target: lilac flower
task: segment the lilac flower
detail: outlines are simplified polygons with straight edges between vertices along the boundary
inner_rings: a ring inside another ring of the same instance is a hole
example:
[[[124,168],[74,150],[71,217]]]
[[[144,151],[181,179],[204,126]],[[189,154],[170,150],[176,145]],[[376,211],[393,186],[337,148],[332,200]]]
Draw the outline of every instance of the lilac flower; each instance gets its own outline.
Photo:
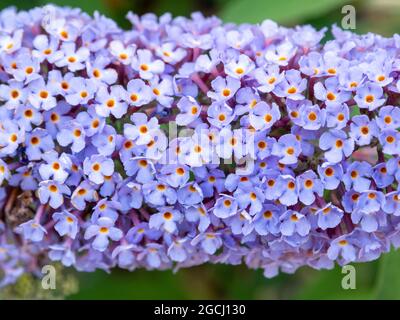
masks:
[[[366,162],[354,162],[347,168],[346,173],[343,177],[343,181],[345,186],[347,190],[353,189],[358,192],[363,192],[369,189],[371,182],[369,178],[372,173],[371,165]]]
[[[106,87],[102,86],[98,91],[96,95],[96,100],[98,103],[95,108],[98,115],[102,117],[107,117],[111,114],[117,118],[120,118],[127,113],[127,105],[124,100],[126,93],[122,86],[112,86],[109,93]]]
[[[152,95],[151,88],[142,81],[144,80],[138,79],[133,79],[128,82],[127,87],[127,97],[128,95],[127,102],[131,105],[136,106],[140,106],[148,104],[152,99]]]
[[[379,140],[383,148],[383,152],[386,154],[393,155],[398,155],[400,152],[400,147],[399,149],[400,143],[400,135],[398,131],[397,130],[387,129],[388,130],[383,130],[379,136]]]
[[[111,176],[114,171],[114,164],[112,160],[107,158],[102,155],[94,155],[89,158],[86,158],[83,164],[83,168],[84,172],[88,177],[90,181],[96,184],[100,184],[104,182],[104,176]]]
[[[399,107],[389,106],[386,106],[379,108],[379,115],[376,119],[376,123],[381,130],[388,129],[396,129],[400,127],[400,109]]]
[[[45,228],[36,221],[32,219],[24,223],[23,223],[16,228],[17,233],[22,235],[25,240],[29,240],[33,242],[38,242],[42,241],[43,238],[47,232]]]
[[[310,229],[310,224],[306,217],[299,213],[292,210],[288,210],[280,217],[281,223],[280,228],[280,232],[285,236],[291,236],[297,234],[301,236],[305,236],[309,233]]]
[[[354,141],[350,138],[347,137],[346,133],[340,130],[333,129],[322,134],[322,135],[319,141],[319,147],[325,151],[324,155],[327,161],[334,163],[338,163],[345,157],[350,156],[354,149]]]
[[[87,104],[92,98],[93,100],[94,95],[98,88],[93,81],[80,77],[75,77],[65,84],[61,84],[64,86],[68,86],[69,90],[66,94],[65,99],[67,102],[73,106],[81,104]]]
[[[325,102],[326,105],[334,105],[341,104],[349,100],[350,95],[345,91],[339,91],[339,85],[337,77],[330,77],[325,82],[325,86],[320,82],[316,83],[314,86],[315,97],[320,100]]]
[[[59,183],[59,182],[51,180],[44,180],[39,185],[38,193],[40,201],[43,204],[49,203],[50,206],[54,209],[59,208],[64,202],[64,195],[70,195],[70,189],[65,185]]]
[[[161,206],[172,205],[176,203],[177,199],[177,195],[175,190],[169,186],[155,181],[153,181],[143,185],[143,193],[147,203],[153,206]]]
[[[57,60],[55,64],[59,67],[66,67],[72,72],[84,69],[85,66],[84,63],[89,57],[89,50],[84,47],[76,48],[76,44],[72,42],[64,42],[61,47],[61,51],[63,55],[63,57]]]
[[[211,85],[214,91],[209,91],[207,95],[212,99],[218,102],[220,102],[228,100],[233,97],[236,92],[240,87],[240,81],[237,79],[228,76],[227,78],[218,77],[211,82]]]
[[[189,183],[184,186],[181,187],[177,192],[177,201],[183,205],[188,206],[199,204],[203,199],[203,194],[201,188],[196,184],[198,183]]]
[[[73,192],[71,196],[71,203],[76,209],[80,210],[84,210],[86,207],[87,202],[93,202],[98,201],[98,196],[97,192],[93,187],[88,181],[82,181],[76,188]]]
[[[225,71],[227,75],[232,77],[235,78],[240,79],[252,71],[255,67],[253,61],[246,55],[241,54],[237,59],[232,59],[226,64],[225,65]]]
[[[333,240],[327,252],[327,254],[330,259],[335,260],[340,256],[345,260],[345,263],[351,262],[355,260],[356,258],[356,249],[354,245],[346,239],[346,236],[342,236],[337,238]]]
[[[279,162],[283,164],[292,164],[297,162],[297,158],[301,152],[301,148],[300,144],[294,135],[290,134],[287,134],[280,137],[276,144],[274,144],[272,151],[273,155],[280,157]]]
[[[378,128],[374,120],[371,121],[366,115],[361,115],[352,117],[352,122],[350,126],[350,136],[355,142],[357,144],[361,146],[370,144],[372,138],[378,136]]]
[[[106,250],[109,244],[109,239],[114,240],[112,241],[117,241],[121,239],[123,235],[122,231],[114,226],[114,224],[112,220],[106,217],[100,217],[96,223],[92,224],[87,228],[83,237],[87,240],[96,237],[92,243],[92,247],[96,250],[102,252]]]
[[[339,164],[334,164],[327,162],[324,163],[318,167],[318,171],[319,175],[324,187],[324,189],[331,190],[335,190],[338,186],[342,180],[343,174],[343,169],[341,165]]]
[[[72,166],[71,159],[65,154],[59,155],[53,151],[49,151],[42,156],[42,158],[46,163],[41,164],[39,168],[39,172],[43,180],[50,180],[51,177],[56,181],[61,182],[59,183],[64,183],[67,178],[69,174],[68,171]]]
[[[73,215],[67,211],[62,211],[64,212],[57,212],[52,215],[53,219],[56,223],[54,227],[60,236],[62,236],[67,235],[73,239],[75,239],[76,236],[79,230],[79,227],[77,218]]]
[[[270,20],[238,26],[196,13],[187,18],[147,14],[141,17],[130,12],[127,17],[133,26],[126,32],[113,21],[96,12],[92,17],[77,9],[45,6],[28,12],[6,9],[0,12],[0,59],[0,206],[7,215],[0,217],[0,287],[13,283],[25,272],[38,274],[43,264],[56,260],[79,271],[109,270],[115,268],[175,269],[206,263],[244,264],[253,269],[261,268],[268,278],[280,272],[292,273],[305,264],[316,269],[333,267],[335,263],[364,262],[376,259],[392,245],[400,247],[400,190],[400,109],[397,105],[400,93],[399,69],[400,36],[385,38],[371,33],[361,36],[332,26],[332,40],[323,41],[326,29],[316,30],[311,26],[282,27]],[[15,228],[11,217],[20,211],[35,214]]]
[[[213,209],[213,211],[214,215],[220,218],[227,218],[236,214],[238,209],[238,204],[235,198],[231,197],[227,195],[223,195],[222,197],[219,197]]]
[[[70,247],[61,245],[52,245],[50,246],[49,247],[50,251],[49,252],[49,258],[53,261],[61,261],[61,262],[64,266],[69,267],[75,264],[76,263],[76,259],[75,254],[71,249]]]
[[[330,203],[329,203],[315,213],[318,217],[318,227],[322,229],[322,230],[326,230],[328,228],[334,228],[340,223],[343,216],[343,211]]]
[[[142,113],[136,113],[131,116],[131,121],[135,124],[124,124],[124,136],[134,141],[139,145],[147,144],[151,141],[152,137],[156,132],[159,128],[158,122],[157,118],[152,118],[148,120],[146,115]]]
[[[195,246],[200,243],[201,248],[207,253],[211,255],[215,253],[222,245],[223,243],[221,238],[219,234],[208,232],[206,233],[201,233],[192,240],[191,243],[194,247]]]
[[[322,182],[318,179],[316,174],[312,170],[308,170],[302,174],[297,177],[297,184],[299,200],[306,205],[312,204],[315,200],[315,192],[321,197],[323,194],[323,186]]]
[[[208,118],[207,118],[209,122],[213,125],[218,128],[221,128],[227,126],[233,120],[235,115],[233,111],[228,105],[224,104],[219,104],[215,103],[210,106],[207,111]]]
[[[166,207],[161,209],[158,213],[154,214],[151,215],[149,222],[149,226],[150,228],[161,229],[161,228],[170,233],[175,233],[177,230],[177,225],[175,225],[181,221],[183,216],[182,215],[178,210],[174,210],[174,209],[170,207]]]
[[[163,61],[159,60],[153,60],[152,54],[149,50],[139,49],[137,52],[137,57],[133,57],[132,61],[132,65],[133,69],[137,71],[142,79],[148,80],[152,78],[155,74],[159,74],[163,72],[165,67]]]
[[[255,105],[251,112],[249,116],[249,121],[252,127],[258,130],[265,130],[271,128],[274,124],[274,123],[280,119],[281,115],[278,107],[274,102],[270,107],[266,102],[262,101]]]
[[[97,84],[104,83],[110,85],[115,83],[117,79],[118,75],[116,71],[112,68],[105,68],[110,63],[109,59],[105,58],[99,55],[91,64],[90,60],[86,62],[86,69],[88,74],[93,81]]]
[[[59,42],[57,38],[51,37],[50,38],[44,35],[39,35],[34,38],[33,45],[35,49],[32,51],[32,55],[36,58],[42,63],[45,59],[50,63],[54,63],[63,57],[63,53],[58,50]]]
[[[179,108],[180,112],[181,113],[176,116],[176,123],[179,125],[184,126],[189,124],[196,120],[199,116],[201,111],[201,107],[198,104],[194,98],[190,97],[182,97],[176,106]]]
[[[57,136],[57,140],[60,145],[64,147],[71,145],[71,150],[75,153],[81,152],[85,145],[85,132],[83,126],[76,121],[69,121],[63,125],[62,129],[58,132]]]
[[[274,205],[270,204],[266,204],[263,208],[261,212],[260,212],[253,218],[255,231],[260,235],[266,235],[271,233],[274,234],[279,234],[280,230],[279,229],[279,222],[280,218],[281,210],[280,208]]]
[[[257,68],[259,69],[254,70],[254,77],[257,81],[259,85],[257,88],[260,92],[264,93],[268,93],[274,90],[276,85],[280,83],[284,78],[284,73],[280,72],[279,66],[275,65],[269,65],[266,69],[262,68]]]
[[[277,96],[281,97],[285,97],[292,100],[300,100],[304,99],[304,95],[302,93],[306,88],[307,80],[302,78],[300,74],[297,70],[293,70],[286,71],[284,79],[277,85],[273,91]]]
[[[37,128],[30,133],[26,137],[26,143],[25,141],[26,149],[26,153],[30,161],[31,160],[38,160],[42,158],[44,153],[54,148],[54,143],[51,137],[45,129]]]
[[[366,108],[371,111],[374,110],[383,105],[386,99],[382,98],[383,96],[383,92],[382,88],[378,85],[372,83],[368,83],[358,89],[354,98],[360,108]]]

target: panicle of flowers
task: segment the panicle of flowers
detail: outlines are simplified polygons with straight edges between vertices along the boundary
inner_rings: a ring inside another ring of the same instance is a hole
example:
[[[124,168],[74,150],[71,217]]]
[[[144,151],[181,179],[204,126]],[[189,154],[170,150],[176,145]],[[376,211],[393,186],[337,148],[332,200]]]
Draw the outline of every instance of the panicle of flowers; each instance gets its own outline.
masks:
[[[339,263],[371,261],[400,243],[400,36],[385,38],[375,34],[358,35],[332,27],[333,40],[323,42],[326,29],[316,30],[310,26],[284,28],[269,20],[256,25],[223,24],[218,18],[193,13],[190,18],[148,14],[141,17],[128,12],[131,30],[122,30],[113,21],[95,12],[92,17],[76,9],[48,6],[20,12],[11,7],[0,12],[0,275],[0,287],[13,282],[24,272],[35,273],[41,265],[51,260],[84,271],[114,268],[176,269],[206,263],[245,264],[251,268],[262,268],[268,278],[281,271],[291,273],[304,264],[319,269],[328,269]]]

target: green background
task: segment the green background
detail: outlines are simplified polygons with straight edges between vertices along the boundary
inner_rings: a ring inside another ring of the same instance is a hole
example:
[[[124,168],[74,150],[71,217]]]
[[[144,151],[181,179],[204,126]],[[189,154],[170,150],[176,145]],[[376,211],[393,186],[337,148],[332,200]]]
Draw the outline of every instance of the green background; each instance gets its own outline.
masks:
[[[131,272],[115,270],[110,274],[100,271],[92,273],[77,273],[72,270],[62,270],[62,285],[58,284],[59,292],[54,297],[63,297],[70,299],[265,299],[400,299],[400,252],[394,251],[373,262],[355,265],[356,271],[356,290],[343,290],[341,284],[343,275],[339,267],[329,271],[316,271],[306,267],[301,268],[293,275],[282,274],[272,279],[263,278],[262,271],[247,270],[244,266],[206,265],[182,270],[176,273],[169,271],[152,271],[138,270]],[[188,15],[193,11],[202,11],[205,15],[215,14],[227,22],[243,22],[256,23],[269,18],[287,26],[293,26],[297,24],[311,24],[318,28],[336,23],[340,25],[342,17],[341,8],[344,4],[352,4],[356,9],[356,33],[374,32],[389,36],[400,30],[400,1],[396,0],[345,1],[341,0],[282,0],[278,1],[266,0],[181,0],[177,1],[167,0],[150,1],[146,0],[101,0],[97,1],[81,0],[58,0],[51,3],[81,8],[89,13],[97,10],[116,20],[121,26],[127,28],[129,24],[124,17],[128,9],[140,14],[151,12],[159,14],[170,12],[175,15]],[[30,291],[26,289],[29,278],[19,287],[2,293],[7,297],[35,298],[41,296],[30,285]],[[0,8],[12,5],[25,9],[49,3],[43,0],[19,1],[15,0],[0,0]],[[62,288],[70,283],[74,294],[64,294]],[[75,288],[76,280],[79,288]]]

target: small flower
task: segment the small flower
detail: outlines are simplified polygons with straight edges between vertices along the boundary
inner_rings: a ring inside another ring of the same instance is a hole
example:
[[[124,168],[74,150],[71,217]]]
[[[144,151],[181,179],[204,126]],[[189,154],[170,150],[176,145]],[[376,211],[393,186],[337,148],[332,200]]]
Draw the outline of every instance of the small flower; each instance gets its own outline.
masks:
[[[103,86],[99,89],[96,95],[96,100],[98,103],[95,107],[98,115],[102,117],[107,117],[111,114],[118,119],[125,115],[127,111],[127,105],[125,101],[126,92],[122,86],[116,85],[111,87],[110,91],[109,93],[107,88]]]
[[[146,114],[142,113],[134,113],[130,119],[135,124],[128,124],[130,123],[124,125],[124,136],[139,145],[143,145],[148,144],[159,129],[158,121],[157,118],[152,118],[148,121]]]
[[[302,214],[292,210],[288,210],[280,217],[281,223],[280,228],[280,232],[285,236],[291,236],[295,234],[302,236],[306,236],[309,232],[311,227],[309,222],[306,217]]]
[[[191,97],[182,97],[178,103],[177,106],[180,111],[180,112],[176,117],[176,123],[181,126],[185,126],[195,121],[199,116],[201,111],[201,107],[200,107],[195,99]]]
[[[178,210],[175,210],[171,207],[164,207],[166,208],[161,208],[159,212],[150,216],[149,225],[150,228],[161,229],[161,228],[170,233],[174,233],[178,230],[176,224],[180,222],[181,222],[183,216],[182,215]]]
[[[352,122],[350,125],[350,136],[355,142],[357,144],[361,146],[370,144],[373,137],[377,137],[379,132],[376,124],[374,120],[371,121],[366,115],[360,115],[352,117]]]
[[[63,57],[57,60],[55,64],[59,67],[66,67],[72,72],[76,71],[81,70],[85,67],[84,62],[88,59],[89,55],[89,50],[84,47],[76,48],[76,44],[73,42],[64,42],[61,47],[61,51],[63,55]]]
[[[234,78],[240,79],[250,73],[255,67],[254,62],[246,55],[241,54],[237,59],[232,59],[227,63],[224,66],[226,74]]]
[[[298,192],[299,200],[306,205],[311,205],[315,200],[315,193],[317,193],[320,198],[323,194],[323,186],[322,182],[318,179],[316,174],[311,170],[309,170],[296,177]]]
[[[336,260],[340,255],[347,263],[354,261],[356,258],[356,249],[354,245],[348,240],[347,239],[348,235],[344,235],[333,240],[327,252],[328,257],[332,260]]]
[[[218,102],[222,102],[228,100],[233,97],[236,92],[240,87],[240,80],[230,77],[229,76],[225,78],[219,76],[211,82],[211,85],[214,90],[215,91],[209,91],[207,94],[210,98]]]
[[[64,195],[70,195],[70,189],[65,185],[53,180],[46,180],[39,183],[38,195],[41,203],[44,204],[50,203],[48,204],[54,209],[59,208],[64,202]]]
[[[273,147],[272,154],[279,157],[279,162],[283,164],[293,164],[297,162],[297,158],[301,152],[301,147],[299,142],[293,134],[286,134],[281,136],[277,142]]]
[[[55,229],[61,237],[67,235],[73,239],[75,239],[79,229],[78,221],[76,217],[72,214],[67,211],[63,210],[65,211],[54,213],[52,217],[53,219],[56,223],[54,226]]]
[[[262,101],[257,103],[250,113],[249,117],[249,121],[252,127],[258,130],[265,130],[271,128],[277,120],[278,121],[281,117],[280,113],[279,108],[274,102],[270,107],[266,102]]]
[[[132,62],[132,68],[138,72],[141,78],[147,80],[152,79],[155,74],[159,74],[164,71],[165,65],[163,61],[159,60],[154,60],[151,51],[143,49],[139,49],[137,52],[137,57],[133,57]]]
[[[140,79],[133,79],[128,82],[127,87],[127,97],[126,101],[131,105],[139,107],[140,106],[148,104],[152,99],[152,91],[150,87],[144,83],[144,81]]]
[[[106,250],[109,244],[109,239],[116,241],[120,240],[122,238],[123,234],[121,230],[115,227],[113,222],[110,218],[104,217],[100,217],[96,223],[90,225],[86,230],[84,236],[85,240],[92,239],[90,238],[96,237],[92,243],[92,247],[96,250],[102,252]]]
[[[22,235],[25,240],[29,240],[33,242],[40,242],[47,233],[46,229],[33,219],[19,225],[16,229],[17,233]]]
[[[286,71],[284,75],[284,79],[278,84],[273,91],[277,96],[281,97],[285,97],[289,99],[296,100],[302,100],[306,97],[301,93],[306,89],[307,80],[302,78],[300,72],[296,70],[292,69],[293,70]]]
[[[214,207],[213,212],[214,215],[219,218],[227,218],[236,214],[238,210],[238,204],[235,198],[227,195],[222,195],[224,196],[219,197]]]
[[[383,105],[386,99],[383,98],[383,92],[382,88],[378,85],[373,83],[367,83],[361,87],[357,89],[354,99],[360,108],[366,108],[371,111],[374,110]]]
[[[335,164],[327,162],[324,162],[322,165],[318,166],[318,172],[321,180],[324,186],[324,189],[331,190],[335,190],[338,186],[342,180],[343,176],[343,169],[341,165],[339,164]]]
[[[371,183],[370,178],[372,174],[372,169],[370,164],[366,162],[359,162],[354,162],[347,168],[346,173],[343,177],[343,181],[345,186],[347,190],[353,189],[358,192],[363,192],[369,189]]]
[[[114,162],[110,159],[102,155],[94,155],[89,158],[86,158],[83,164],[83,168],[84,172],[88,177],[90,181],[96,184],[103,184],[105,176],[111,176],[114,171]]]
[[[318,227],[322,229],[322,230],[326,230],[328,228],[334,228],[340,223],[343,216],[343,211],[330,203],[328,203],[322,208],[317,211],[316,214],[318,217]]]
[[[350,156],[354,149],[354,142],[352,138],[348,138],[345,132],[340,130],[333,129],[323,133],[319,141],[319,147],[325,151],[324,155],[327,161],[334,163],[338,163],[345,157]]]

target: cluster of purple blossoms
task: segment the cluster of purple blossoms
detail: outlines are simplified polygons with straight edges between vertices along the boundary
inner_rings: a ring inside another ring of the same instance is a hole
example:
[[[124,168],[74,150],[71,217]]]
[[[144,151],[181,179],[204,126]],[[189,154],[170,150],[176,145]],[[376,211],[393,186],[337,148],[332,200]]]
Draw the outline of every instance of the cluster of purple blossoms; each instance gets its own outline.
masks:
[[[245,264],[251,268],[262,268],[268,278],[281,271],[291,273],[305,264],[317,269],[331,269],[335,264],[370,261],[400,244],[400,36],[385,38],[372,33],[360,36],[333,26],[334,39],[324,43],[325,29],[318,31],[309,26],[284,28],[269,20],[257,25],[224,24],[217,18],[194,13],[191,18],[127,14],[133,28],[127,31],[121,29],[111,20],[97,13],[92,17],[78,10],[50,6],[19,12],[12,8],[0,11],[0,286],[12,283],[24,272],[36,273],[45,262],[57,261],[81,271],[114,268],[178,269],[206,263]]]

